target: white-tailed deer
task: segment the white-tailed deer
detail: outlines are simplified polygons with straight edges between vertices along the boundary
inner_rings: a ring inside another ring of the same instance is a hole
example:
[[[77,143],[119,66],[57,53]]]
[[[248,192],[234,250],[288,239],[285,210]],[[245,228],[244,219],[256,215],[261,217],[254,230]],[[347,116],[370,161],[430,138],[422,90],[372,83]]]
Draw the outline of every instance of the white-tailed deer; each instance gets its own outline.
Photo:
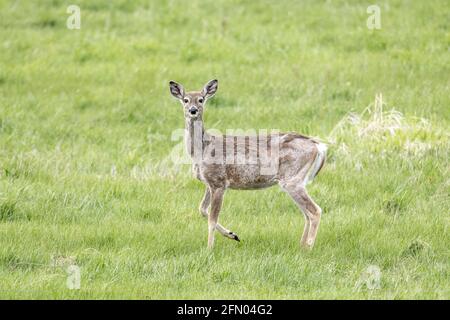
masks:
[[[208,219],[208,247],[212,249],[214,242],[214,235],[215,229],[225,237],[239,241],[237,234],[229,230],[217,222],[224,195],[226,189],[261,189],[277,184],[289,194],[304,214],[306,220],[302,237],[300,242],[302,247],[312,248],[315,241],[320,221],[322,209],[311,199],[306,190],[306,184],[316,176],[323,166],[326,156],[326,145],[306,136],[294,133],[279,133],[256,137],[228,136],[211,135],[204,130],[202,115],[206,101],[214,95],[218,88],[218,80],[210,80],[201,91],[193,92],[185,92],[183,86],[170,80],[170,91],[173,96],[180,100],[184,108],[185,124],[185,142],[187,150],[193,161],[193,170],[197,178],[206,185],[206,191],[200,205],[200,211],[203,216]],[[267,163],[273,169],[268,170]]]

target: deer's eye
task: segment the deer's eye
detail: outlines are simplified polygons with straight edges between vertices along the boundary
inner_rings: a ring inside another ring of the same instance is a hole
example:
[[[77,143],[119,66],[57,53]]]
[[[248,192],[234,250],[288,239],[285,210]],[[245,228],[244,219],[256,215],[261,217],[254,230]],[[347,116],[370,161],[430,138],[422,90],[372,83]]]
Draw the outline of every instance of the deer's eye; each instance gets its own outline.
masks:
[[[203,103],[204,99],[203,101],[203,98],[199,98],[198,101],[199,103]]]
[[[184,103],[188,103],[189,101],[189,99],[188,98],[184,98]]]

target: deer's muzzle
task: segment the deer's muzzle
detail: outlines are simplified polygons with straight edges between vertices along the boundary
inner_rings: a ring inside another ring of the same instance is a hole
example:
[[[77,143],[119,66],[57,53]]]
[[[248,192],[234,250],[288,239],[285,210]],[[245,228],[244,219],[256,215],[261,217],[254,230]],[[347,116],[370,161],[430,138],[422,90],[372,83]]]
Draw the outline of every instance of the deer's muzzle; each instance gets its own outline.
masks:
[[[198,112],[198,108],[194,107],[190,107],[192,108],[188,108],[190,109],[188,110],[191,115],[196,115]]]

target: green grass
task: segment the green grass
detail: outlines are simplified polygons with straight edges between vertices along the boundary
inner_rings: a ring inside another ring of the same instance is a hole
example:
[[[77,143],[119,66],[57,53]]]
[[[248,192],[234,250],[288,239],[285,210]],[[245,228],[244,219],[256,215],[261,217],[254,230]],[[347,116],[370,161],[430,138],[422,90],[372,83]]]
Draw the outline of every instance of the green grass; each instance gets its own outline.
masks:
[[[0,1],[0,298],[152,298],[221,298],[304,299],[336,298],[411,299],[450,299],[449,212],[450,36],[449,1],[380,1],[382,30],[367,30],[367,4],[360,1],[170,1],[76,1],[81,8],[82,30],[66,29],[66,7],[74,1]],[[243,241],[239,243],[217,236],[213,253],[206,250],[207,226],[197,209],[205,187],[191,176],[189,165],[176,166],[166,159],[181,140],[171,141],[172,131],[183,127],[181,107],[169,94],[168,80],[177,80],[190,89],[198,89],[211,78],[219,78],[220,90],[207,107],[205,121],[207,128],[278,129],[322,137],[330,142],[329,162],[308,190],[324,211],[315,249],[309,253],[298,249],[304,219],[288,196],[275,188],[259,191],[227,191],[220,219],[223,224],[239,234]],[[380,288],[357,286],[368,267],[375,265],[381,270]],[[81,290],[69,290],[66,285],[68,260],[81,268]],[[373,103],[376,93],[383,93],[383,111]]]

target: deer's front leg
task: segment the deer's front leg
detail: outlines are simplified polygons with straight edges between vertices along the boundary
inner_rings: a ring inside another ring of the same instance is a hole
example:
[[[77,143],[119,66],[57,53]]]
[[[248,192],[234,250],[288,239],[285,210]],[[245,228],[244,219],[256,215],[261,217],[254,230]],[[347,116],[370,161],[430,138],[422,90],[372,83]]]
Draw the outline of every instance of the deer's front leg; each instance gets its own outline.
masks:
[[[211,202],[211,192],[207,186],[204,196],[200,205],[200,211],[203,217],[208,218],[208,209]],[[226,237],[233,240],[240,241],[240,240],[237,234],[231,231],[224,227],[219,223],[217,222],[216,226],[216,230],[221,234]]]
[[[224,188],[219,188],[217,189],[212,189],[210,190],[212,199],[210,212],[208,218],[208,248],[212,248],[214,244],[214,232],[217,226],[218,218],[221,208],[223,200],[223,197],[225,190]]]
[[[203,217],[207,218],[208,216],[208,209],[211,202],[211,193],[209,189],[209,187],[206,187],[205,193],[201,202],[199,210]]]

